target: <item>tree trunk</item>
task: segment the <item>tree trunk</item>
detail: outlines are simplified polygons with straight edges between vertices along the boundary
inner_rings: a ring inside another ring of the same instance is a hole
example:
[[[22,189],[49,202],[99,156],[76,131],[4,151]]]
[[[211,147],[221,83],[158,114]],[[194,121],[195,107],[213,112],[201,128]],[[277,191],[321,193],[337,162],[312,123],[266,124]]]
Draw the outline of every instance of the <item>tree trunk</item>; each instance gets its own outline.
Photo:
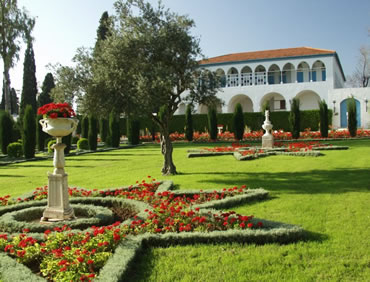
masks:
[[[5,104],[4,102],[5,107],[5,111],[8,111],[10,114],[11,112],[11,107],[10,90],[10,81],[9,70],[4,67],[3,78],[4,92]]]
[[[173,175],[177,174],[176,167],[173,162],[172,156],[173,148],[172,143],[170,139],[169,133],[167,128],[162,130],[160,138],[161,138],[161,150],[162,154],[164,157],[164,163],[161,171],[163,176],[164,175]]]

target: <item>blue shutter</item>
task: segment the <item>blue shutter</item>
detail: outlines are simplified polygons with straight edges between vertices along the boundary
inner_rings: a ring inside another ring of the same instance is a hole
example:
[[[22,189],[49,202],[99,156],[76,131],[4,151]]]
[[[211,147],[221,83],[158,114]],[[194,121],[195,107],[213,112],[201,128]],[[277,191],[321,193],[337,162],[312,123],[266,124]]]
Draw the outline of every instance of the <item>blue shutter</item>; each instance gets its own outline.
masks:
[[[297,72],[297,81],[299,82],[303,82],[303,72]]]
[[[312,81],[317,81],[316,71],[312,71]]]
[[[326,70],[323,70],[322,73],[322,81],[326,81]]]

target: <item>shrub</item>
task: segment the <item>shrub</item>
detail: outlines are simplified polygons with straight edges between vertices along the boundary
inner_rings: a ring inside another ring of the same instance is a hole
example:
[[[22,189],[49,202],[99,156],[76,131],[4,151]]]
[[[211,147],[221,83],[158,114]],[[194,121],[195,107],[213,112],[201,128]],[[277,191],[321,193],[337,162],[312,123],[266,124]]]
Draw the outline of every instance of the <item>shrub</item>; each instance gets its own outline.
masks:
[[[78,142],[77,141],[77,146],[78,150],[88,150],[89,148],[88,139],[84,138],[80,138]]]
[[[192,111],[192,107],[189,103],[189,105],[187,105],[185,116],[185,134],[186,138],[188,141],[192,141],[193,139],[193,124]]]
[[[37,150],[40,151],[44,151],[45,146],[45,140],[47,136],[47,134],[46,133],[42,131],[42,127],[40,123],[38,122],[44,117],[39,115],[36,120],[36,125],[37,131],[36,129]]]
[[[100,121],[100,137],[102,142],[106,142],[107,141],[108,131],[108,120],[104,118],[101,118]]]
[[[56,140],[54,139],[50,139],[47,144],[48,152],[49,153],[53,153],[52,145],[56,144]]]
[[[237,103],[235,107],[234,113],[233,116],[233,130],[235,138],[235,139],[240,140],[244,139],[243,138],[244,130],[245,126],[244,119],[243,111],[242,107],[240,103]]]
[[[217,138],[217,131],[218,133],[217,126],[217,117],[216,110],[214,107],[210,107],[208,111],[208,128],[211,140],[216,140]]]
[[[289,117],[289,121],[290,123],[292,136],[294,139],[298,139],[300,135],[300,111],[299,106],[300,108],[300,102],[298,98],[293,98],[292,102],[291,103],[291,109]]]
[[[356,108],[356,102],[354,98],[352,97],[348,99],[347,98],[347,103],[348,121],[348,129],[351,137],[355,137],[357,132],[357,127]]]
[[[22,156],[23,155],[23,151],[22,144],[18,142],[13,142],[15,143],[10,143],[7,147],[7,152],[9,157],[14,158],[18,158]]]
[[[140,124],[139,120],[138,120],[133,117],[131,117],[127,119],[127,135],[129,144],[134,145],[139,144],[140,136]]]
[[[89,128],[88,135],[89,149],[95,151],[97,148],[97,120],[94,115],[91,114],[89,117]]]
[[[108,144],[113,147],[118,148],[120,143],[120,132],[119,121],[117,113],[113,110],[112,110],[109,117],[109,140],[107,141],[111,142]]]
[[[81,131],[81,136],[84,138],[88,138],[89,122],[89,120],[87,116],[86,116],[82,118]]]
[[[33,158],[35,154],[36,140],[36,121],[33,109],[31,105],[27,105],[25,109],[25,111],[23,119],[23,147],[24,155],[26,159],[31,158]]]
[[[73,144],[77,144],[77,143],[79,139],[79,137],[77,136],[72,136],[71,144],[72,143]]]
[[[328,130],[329,122],[328,111],[328,107],[324,99],[319,102],[320,114],[320,129],[321,137],[326,138],[328,137]]]
[[[6,111],[2,111],[0,114],[0,137],[1,149],[3,154],[7,154],[7,149],[8,145],[12,142],[13,132],[13,121],[11,115]]]

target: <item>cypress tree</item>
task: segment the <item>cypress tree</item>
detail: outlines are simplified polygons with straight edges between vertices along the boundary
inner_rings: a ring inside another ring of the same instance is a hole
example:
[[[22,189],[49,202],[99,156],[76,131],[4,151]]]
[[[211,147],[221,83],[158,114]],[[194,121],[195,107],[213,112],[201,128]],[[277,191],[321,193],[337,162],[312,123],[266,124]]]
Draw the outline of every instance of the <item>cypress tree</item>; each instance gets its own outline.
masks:
[[[62,137],[62,144],[63,142],[66,146],[64,150],[65,155],[66,154],[69,154],[71,148],[72,138],[72,134],[69,134],[69,135]]]
[[[347,103],[348,121],[348,129],[351,137],[355,137],[357,133],[357,126],[356,107],[356,102],[354,98],[355,97],[352,97],[347,99]]]
[[[109,117],[109,135],[110,145],[113,147],[118,148],[120,144],[120,132],[118,116],[115,112],[116,111],[112,110]]]
[[[37,150],[41,152],[42,151],[44,151],[45,145],[45,141],[47,137],[47,135],[43,130],[42,132],[42,127],[39,121],[44,118],[40,115],[36,117],[36,129],[37,127],[36,134],[37,146]]]
[[[291,109],[289,117],[289,121],[291,129],[292,136],[294,139],[298,139],[300,136],[300,102],[298,98],[293,98],[291,104]]]
[[[88,138],[89,125],[89,121],[88,116],[84,116],[82,119],[81,132],[82,138]]]
[[[36,98],[37,92],[36,69],[33,49],[32,42],[28,42],[27,47],[25,54],[24,64],[23,77],[23,83],[21,101],[21,106],[20,113],[21,121],[23,121],[23,116],[25,113],[25,109],[27,105],[31,105],[32,109],[34,115],[36,115],[37,109],[37,105]]]
[[[19,113],[19,100],[17,96],[16,92],[14,88],[12,88],[10,92],[11,108],[11,114],[15,114],[18,115]]]
[[[319,102],[320,118],[320,129],[321,137],[326,138],[328,137],[329,119],[328,114],[328,107],[324,99]]]
[[[105,143],[107,142],[108,130],[108,120],[105,118],[101,118],[99,123],[100,125],[100,135],[101,141]]]
[[[140,124],[139,120],[133,117],[129,117],[128,119],[127,117],[127,135],[129,144],[134,145],[139,144],[140,138]]]
[[[89,119],[88,117],[89,123],[88,137],[89,149],[95,151],[97,148],[97,120],[93,114],[90,114]]]
[[[52,89],[55,88],[55,84],[53,75],[51,73],[47,73],[44,79],[42,86],[42,91],[39,96],[38,99],[38,106],[40,107],[46,104],[48,104],[52,102],[52,99],[50,95]]]
[[[244,117],[242,107],[240,103],[237,103],[235,107],[234,113],[233,116],[233,128],[235,139],[240,140],[244,139],[243,138],[245,125],[244,121]]]
[[[209,107],[208,112],[208,128],[211,141],[212,140],[217,140],[217,116],[216,109],[213,107]]]
[[[0,110],[5,110],[5,88],[4,90],[5,85],[3,83],[2,93],[2,97],[0,105]]]
[[[192,141],[193,139],[193,125],[192,112],[192,108],[191,104],[188,104],[186,109],[185,118],[185,136],[188,141]]]
[[[33,158],[35,154],[36,140],[36,121],[32,106],[31,105],[27,105],[25,109],[25,111],[23,121],[23,151],[26,159],[31,158]]]
[[[0,114],[0,138],[1,150],[3,154],[7,154],[7,148],[10,143],[12,143],[13,133],[13,121],[11,116],[8,111],[1,111]]]

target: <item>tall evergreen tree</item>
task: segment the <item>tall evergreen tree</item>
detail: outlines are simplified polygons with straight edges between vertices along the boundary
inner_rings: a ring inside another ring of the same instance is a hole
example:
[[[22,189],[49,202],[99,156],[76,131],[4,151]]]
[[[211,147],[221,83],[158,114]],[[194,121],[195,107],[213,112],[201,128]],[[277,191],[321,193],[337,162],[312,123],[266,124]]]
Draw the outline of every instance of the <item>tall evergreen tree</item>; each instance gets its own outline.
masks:
[[[11,91],[11,113],[13,114],[17,114],[15,115],[19,114],[19,100],[17,96],[16,92],[14,88],[12,88]]]
[[[55,88],[55,83],[53,75],[51,73],[47,73],[44,79],[42,86],[42,91],[39,96],[38,99],[38,107],[40,107],[44,105],[52,102],[52,99],[50,95],[52,89]]]
[[[188,104],[186,109],[185,118],[185,136],[188,141],[192,141],[193,139],[193,125],[192,112],[192,108],[191,104]]]
[[[213,107],[209,107],[208,112],[208,128],[211,141],[212,140],[217,140],[217,131],[218,133],[217,126],[217,116],[216,109]]]
[[[292,136],[294,139],[298,139],[300,136],[300,102],[298,98],[293,98],[292,102],[291,103],[291,109],[289,117],[289,121],[290,123]]]
[[[233,130],[235,138],[235,139],[240,140],[242,140],[243,139],[245,123],[244,122],[244,116],[242,107],[240,103],[237,103],[235,107],[234,113],[233,116]]]
[[[22,118],[25,112],[26,105],[31,105],[34,116],[37,111],[37,105],[36,98],[37,92],[36,69],[35,61],[34,56],[33,45],[31,41],[28,41],[27,48],[25,54],[23,74],[23,83],[21,101],[20,117]]]
[[[100,52],[101,44],[102,41],[106,40],[107,37],[111,35],[110,34],[109,28],[111,24],[110,23],[109,15],[107,11],[104,11],[99,21],[99,26],[97,30],[97,37],[94,49],[94,54],[95,56],[97,52]]]
[[[13,121],[11,116],[8,111],[0,111],[0,138],[1,150],[3,154],[7,154],[7,146],[12,142],[13,134]]]
[[[357,126],[356,107],[356,102],[354,97],[352,97],[347,99],[347,103],[348,121],[348,129],[351,137],[355,137],[357,133]]]
[[[140,123],[138,119],[132,116],[127,118],[127,135],[129,144],[134,145],[135,145],[139,144],[140,138]]]
[[[99,123],[100,127],[100,131],[99,129],[101,141],[105,143],[107,141],[108,131],[108,120],[105,118],[101,118]]]
[[[329,119],[328,112],[328,107],[324,99],[319,102],[320,120],[320,129],[321,137],[326,138],[328,137]]]
[[[45,141],[47,137],[47,135],[43,130],[42,132],[42,127],[39,121],[44,118],[43,117],[42,115],[38,115],[36,119],[36,136],[37,150],[41,152],[42,151],[44,151],[45,145]]]
[[[31,158],[33,158],[35,154],[36,140],[36,124],[35,115],[34,113],[31,105],[27,105],[25,109],[23,123],[23,151],[26,159]]]
[[[120,144],[120,135],[119,120],[118,116],[114,110],[112,110],[109,116],[109,140],[110,146],[118,148]]]
[[[2,97],[0,105],[0,110],[5,110],[5,88],[4,90],[5,85],[3,83],[2,93]]]
[[[89,149],[95,151],[97,148],[97,120],[93,114],[90,114],[88,119],[89,123],[88,132],[88,137]]]
[[[81,130],[81,134],[82,138],[88,138],[89,124],[88,116],[84,116],[82,119]]]

